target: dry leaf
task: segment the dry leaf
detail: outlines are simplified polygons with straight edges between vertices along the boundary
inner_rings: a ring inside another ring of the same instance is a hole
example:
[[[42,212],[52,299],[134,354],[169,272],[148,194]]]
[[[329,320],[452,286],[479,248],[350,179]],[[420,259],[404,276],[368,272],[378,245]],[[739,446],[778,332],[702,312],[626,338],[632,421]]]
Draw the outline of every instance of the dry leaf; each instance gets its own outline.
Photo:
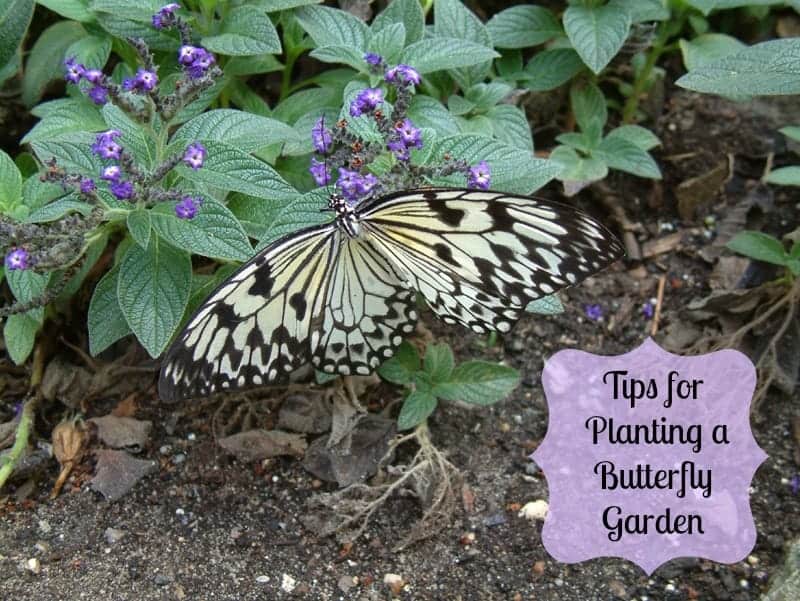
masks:
[[[94,452],[97,459],[96,473],[90,484],[92,489],[102,494],[107,500],[112,501],[118,500],[128,493],[141,478],[157,471],[157,465],[154,461],[138,459],[133,457],[125,451],[102,449]]]
[[[98,438],[109,447],[125,449],[137,453],[143,449],[149,438],[149,434],[152,428],[152,422],[138,420],[128,417],[119,417],[112,415],[107,415],[102,417],[94,418],[87,420],[96,425],[98,430]]]
[[[272,457],[288,455],[298,457],[302,457],[308,445],[302,436],[278,430],[268,430],[258,429],[239,433],[218,440],[219,445],[226,451],[246,461],[255,461]]]
[[[74,467],[82,458],[87,438],[84,422],[76,418],[61,421],[52,431],[52,442],[53,452],[61,467],[60,473],[53,487],[50,497],[55,498],[59,494],[62,487]]]

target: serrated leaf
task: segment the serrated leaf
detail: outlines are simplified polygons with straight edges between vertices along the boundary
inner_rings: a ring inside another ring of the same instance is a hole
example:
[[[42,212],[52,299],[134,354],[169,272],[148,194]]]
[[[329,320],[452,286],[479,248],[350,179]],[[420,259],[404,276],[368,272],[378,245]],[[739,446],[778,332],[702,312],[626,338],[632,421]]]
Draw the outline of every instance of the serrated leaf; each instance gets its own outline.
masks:
[[[64,54],[64,58],[75,57],[76,61],[82,64],[88,69],[102,69],[105,65],[110,55],[112,44],[111,40],[107,37],[102,37],[93,35],[89,35],[74,42],[68,47]]]
[[[584,81],[573,84],[570,93],[571,106],[577,122],[581,130],[588,133],[595,132],[599,136],[607,121],[608,116],[605,96],[596,84]]]
[[[451,95],[448,99],[448,109],[451,115],[460,116],[470,113],[475,107],[475,103],[460,96],[456,95]]]
[[[451,114],[444,105],[437,100],[427,95],[420,94],[413,96],[407,113],[409,117],[418,127],[434,129],[440,134],[444,135],[449,134],[455,134],[459,132],[458,124]]]
[[[242,111],[230,109],[218,109],[204,112],[181,126],[172,137],[171,145],[188,144],[194,141],[218,141],[248,153],[282,141],[294,135],[294,131],[291,127],[276,119],[255,115]]]
[[[423,367],[430,377],[432,383],[443,382],[447,382],[451,375],[455,365],[455,361],[452,350],[449,345],[445,343],[439,344],[428,344],[423,361]]]
[[[435,36],[450,38],[471,42],[488,50],[493,51],[492,39],[487,28],[475,14],[465,6],[461,0],[434,0],[434,22],[433,29]],[[453,70],[450,74],[463,90],[475,84],[485,79],[491,69],[491,57],[464,67]],[[500,56],[495,52],[494,59]]]
[[[348,65],[357,70],[365,71],[366,64],[363,58],[363,51],[350,47],[338,45],[326,45],[315,48],[310,54],[310,56],[322,62],[331,63],[340,63]]]
[[[421,39],[424,33],[424,23],[425,17],[421,6],[419,0],[392,0],[381,13],[376,16],[372,24],[371,28],[373,32],[378,32],[389,25],[396,23],[402,23],[405,31],[405,36],[404,45],[409,45]]]
[[[104,275],[96,286],[88,310],[87,320],[89,339],[89,351],[92,356],[96,356],[118,340],[132,333],[130,328],[120,308],[117,293],[118,285],[119,267],[118,265]]]
[[[67,21],[62,21],[49,26],[37,39],[27,58],[22,85],[22,102],[29,107],[36,103],[43,94],[46,87],[52,80],[63,77],[63,68],[64,54],[71,44],[86,35],[84,28],[78,23]]]
[[[33,349],[35,342],[36,335],[41,325],[27,314],[14,314],[7,317],[4,325],[3,334],[6,350],[10,358],[16,365],[20,365],[26,361]]]
[[[86,216],[91,213],[93,207],[88,203],[76,200],[76,196],[71,194],[38,208],[29,214],[25,221],[28,223],[45,223],[55,221],[72,212],[77,212],[84,216]]]
[[[708,33],[698,36],[691,41],[683,39],[679,40],[684,65],[687,71],[691,71],[742,50],[747,46],[734,37],[718,33]]]
[[[400,62],[414,67],[419,72],[424,74],[442,70],[456,69],[473,65],[479,65],[500,56],[497,52],[485,46],[456,38],[435,36],[423,39],[406,47],[402,54]]]
[[[121,133],[120,144],[140,163],[149,168],[154,166],[157,158],[154,139],[143,130],[142,126],[133,121],[130,117],[115,105],[111,103],[106,103],[101,112],[109,129],[116,129]]]
[[[783,266],[787,264],[788,254],[780,241],[772,236],[756,231],[742,231],[735,235],[725,246],[731,250],[750,258],[769,263]]]
[[[206,200],[195,217],[191,219],[179,219],[175,213],[175,203],[161,203],[153,208],[150,215],[154,227],[160,236],[175,246],[193,253],[213,258],[245,261],[252,256],[253,250],[245,232],[238,220],[226,206],[212,200]]]
[[[484,159],[490,164],[492,180],[492,189],[522,194],[529,194],[542,187],[558,173],[559,167],[548,160],[536,158],[529,152],[515,148],[496,140],[471,134],[464,134],[437,139],[432,146],[430,163],[443,162],[445,154],[463,159],[473,165]],[[455,176],[433,181],[445,185],[464,186],[464,178]]]
[[[327,201],[329,193],[328,189],[315,189],[285,204],[277,211],[273,221],[269,224],[263,237],[259,241],[258,250],[275,241],[302,228],[329,222],[333,216],[330,212],[320,210],[327,207]]]
[[[436,408],[437,404],[437,399],[428,392],[420,391],[413,391],[405,399],[399,415],[397,428],[402,431],[413,428],[425,421],[433,412]]]
[[[631,14],[632,23],[640,23],[650,21],[662,21],[670,19],[670,11],[665,5],[665,0],[615,0],[618,4],[625,7]]]
[[[764,181],[771,184],[790,186],[800,186],[800,166],[788,166],[772,170],[767,176]]]
[[[648,151],[661,144],[659,139],[652,131],[640,126],[631,124],[621,126],[616,128],[609,133],[605,138],[622,138],[635,145],[643,150]]]
[[[534,56],[525,67],[523,85],[528,89],[535,92],[552,90],[559,87],[569,81],[583,69],[585,68],[583,62],[575,50],[568,48],[558,48],[541,51]]]
[[[354,16],[344,11],[322,6],[306,6],[295,10],[296,19],[314,41],[317,47],[328,46],[339,46],[348,47],[363,54],[368,36],[368,28],[363,22]]]
[[[506,397],[517,385],[520,379],[517,370],[507,366],[481,361],[470,361],[459,365],[453,370],[449,382],[439,383],[432,388],[434,396],[448,400],[460,400],[468,403],[482,405],[490,405]]]
[[[401,385],[407,385],[411,383],[415,374],[420,370],[420,357],[415,347],[406,341],[404,341],[395,352],[394,356],[383,363],[377,370],[378,375],[385,380],[394,384]]]
[[[601,159],[611,168],[623,171],[641,177],[660,179],[661,175],[660,169],[650,154],[633,143],[619,137],[606,137],[593,152],[593,156]]]
[[[10,62],[15,55],[24,37],[32,18],[35,4],[34,0],[0,0],[0,65],[5,65]]]
[[[481,110],[488,110],[505,98],[512,92],[513,87],[510,85],[501,81],[495,81],[488,83],[478,83],[469,88],[464,94],[465,98],[474,103],[477,108]]]
[[[94,20],[94,16],[88,7],[90,1],[86,0],[37,0],[37,3],[64,17],[75,21],[88,22]]]
[[[156,357],[165,349],[180,322],[187,304],[191,285],[191,262],[187,253],[177,250],[152,235],[150,244],[146,250],[131,244],[121,262],[117,290],[119,305],[128,325],[151,356]]]
[[[556,293],[533,300],[527,305],[525,310],[530,313],[546,315],[552,315],[559,314],[564,312],[563,304]]]
[[[701,11],[706,16],[715,10],[722,10],[743,7],[770,6],[784,3],[784,0],[686,0],[689,5],[694,7]]]
[[[551,11],[543,7],[537,6],[521,5],[508,8],[496,14],[488,21],[487,26],[494,46],[498,48],[524,48],[541,44],[561,35],[563,31],[559,21]]]
[[[203,37],[202,43],[205,47],[213,52],[233,56],[248,56],[262,54],[278,54],[282,52],[280,40],[276,30],[270,19],[262,11],[255,7],[246,5],[232,9],[222,23],[220,31],[217,35]]]
[[[525,150],[532,153],[534,148],[530,125],[523,111],[517,106],[507,105],[498,105],[490,109],[486,115],[491,122],[494,132],[494,137],[515,148]]]
[[[175,52],[181,44],[177,36],[170,35],[166,30],[158,30],[153,27],[151,21],[152,15],[159,11],[159,7],[147,8],[155,5],[151,2],[103,2],[103,8],[98,10],[99,2],[93,2],[92,7],[96,12],[95,17],[99,25],[107,32],[116,37],[124,40],[141,38],[151,50]],[[160,0],[157,4],[161,4]]]
[[[686,74],[677,81],[677,85],[699,92],[739,97],[749,97],[755,95],[788,95],[800,93],[800,38],[787,38],[760,43],[718,60],[706,64]]]
[[[573,4],[566,9],[563,18],[564,28],[572,45],[586,65],[596,74],[603,70],[619,51],[627,38],[631,24],[631,15],[625,7],[613,1],[605,5],[592,7]]]
[[[321,3],[324,0],[249,0],[255,5],[266,10],[267,13],[281,11],[303,6],[317,4]]]
[[[50,274],[45,274],[37,273],[31,270],[9,270],[5,272],[5,277],[14,298],[23,303],[29,302],[42,297],[47,287],[50,278]],[[21,314],[29,317],[41,325],[44,320],[44,307],[38,307]]]
[[[488,138],[494,138],[494,128],[490,119],[484,115],[475,115],[469,118],[456,116],[457,121],[460,129],[464,134],[472,134]]]
[[[367,46],[367,51],[375,53],[383,57],[386,62],[393,65],[398,59],[405,45],[406,33],[403,23],[393,23],[387,25],[380,29],[371,32]]]
[[[95,178],[102,168],[102,163],[98,157],[91,153],[90,146],[94,141],[95,135],[85,132],[78,132],[61,135],[50,139],[44,139],[30,143],[31,147],[39,160],[43,163],[53,158],[57,160],[60,166],[71,172]]]
[[[10,207],[16,205],[21,201],[22,189],[22,177],[18,168],[11,157],[0,149],[0,206]]]
[[[208,141],[206,145],[208,155],[202,168],[194,170],[184,165],[177,166],[178,174],[189,180],[208,184],[217,188],[240,192],[261,198],[280,200],[288,200],[296,197],[299,193],[283,179],[272,167],[242,151],[223,143]]]
[[[25,144],[35,141],[56,137],[69,132],[86,131],[99,131],[105,128],[105,123],[99,110],[91,103],[82,97],[77,99],[66,99],[66,104],[60,104],[47,111],[47,114],[42,116],[41,120],[22,138],[21,143]]]
[[[561,182],[590,182],[600,180],[606,177],[608,173],[608,167],[605,162],[598,158],[594,157],[581,157],[573,148],[561,145],[555,148],[550,155],[550,161],[561,167],[557,177]]]
[[[151,223],[150,214],[146,209],[136,209],[128,213],[127,218],[127,227],[132,237],[141,248],[145,249],[148,247],[151,235],[151,231],[152,227]]]

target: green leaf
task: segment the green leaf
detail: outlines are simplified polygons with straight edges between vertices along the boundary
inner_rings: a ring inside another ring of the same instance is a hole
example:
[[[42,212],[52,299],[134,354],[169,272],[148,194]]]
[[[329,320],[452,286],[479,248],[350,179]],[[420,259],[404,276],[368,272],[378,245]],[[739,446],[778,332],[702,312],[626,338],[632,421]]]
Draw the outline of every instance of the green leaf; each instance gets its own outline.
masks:
[[[685,68],[689,71],[693,70],[742,50],[747,46],[735,38],[724,34],[716,33],[708,33],[699,36],[690,41],[682,39],[679,42]]]
[[[310,56],[322,62],[331,63],[340,63],[348,65],[357,70],[365,71],[366,64],[363,58],[363,51],[351,47],[335,45],[327,45],[318,47],[311,52]]]
[[[388,24],[378,31],[373,31],[370,36],[367,46],[367,50],[382,56],[387,63],[392,64],[396,62],[400,55],[405,45],[406,34],[404,25],[400,23]],[[362,65],[365,64],[362,56]]]
[[[53,158],[57,160],[60,166],[72,172],[91,177],[96,177],[101,170],[103,165],[99,158],[91,153],[90,146],[94,141],[95,135],[85,132],[64,134],[50,139],[44,139],[31,143],[31,147],[39,160],[43,163]]]
[[[202,39],[202,45],[213,52],[233,56],[246,56],[262,54],[278,54],[282,52],[280,40],[276,30],[270,19],[260,9],[245,5],[232,10],[224,20],[219,35],[207,36]]]
[[[616,3],[626,8],[631,15],[632,23],[639,23],[651,21],[662,21],[670,19],[670,11],[665,5],[665,0],[616,0]]]
[[[181,126],[172,137],[171,145],[187,145],[194,141],[219,141],[247,153],[255,151],[294,136],[294,131],[291,127],[276,119],[255,115],[242,111],[230,109],[218,109],[204,112]]]
[[[495,81],[490,83],[478,83],[469,88],[464,94],[465,98],[472,102],[480,110],[489,110],[505,98],[513,91],[513,87],[506,83],[499,81]]]
[[[140,208],[129,212],[127,216],[127,227],[132,237],[141,248],[145,249],[148,247],[151,235],[152,226],[149,212],[145,209]]]
[[[374,20],[371,27],[373,32],[378,32],[391,24],[400,23],[404,25],[405,35],[404,45],[409,45],[423,38],[424,30],[424,23],[425,17],[421,6],[419,0],[393,0]]]
[[[90,8],[95,12],[95,18],[102,28],[116,37],[124,40],[141,38],[152,50],[176,51],[180,43],[178,37],[170,34],[167,30],[157,30],[152,25],[152,15],[156,13],[164,3],[160,0],[140,0],[136,2],[130,2],[126,0],[91,0]]]
[[[327,211],[321,211],[322,208],[327,207],[328,189],[315,189],[297,198],[289,203],[285,203],[275,212],[275,216],[267,228],[265,234],[259,241],[258,250],[263,249],[267,245],[287,235],[295,232],[302,228],[325,223],[331,220],[331,213]]]
[[[631,15],[625,7],[612,0],[606,5],[592,7],[572,4],[566,10],[563,17],[564,28],[571,43],[585,64],[596,74],[603,70],[620,50],[626,39],[631,25]]]
[[[24,76],[22,82],[22,102],[29,107],[36,103],[42,96],[46,87],[52,80],[63,77],[65,53],[72,43],[80,39],[86,35],[86,31],[78,22],[62,21],[50,26],[39,36],[29,54],[25,66]]]
[[[276,12],[307,5],[318,4],[323,0],[250,0],[256,5],[270,13],[271,12]]]
[[[571,88],[570,95],[572,111],[581,130],[590,134],[601,134],[606,123],[608,116],[605,96],[596,84],[586,81],[582,82],[575,82]]]
[[[50,274],[42,274],[34,272],[31,270],[15,270],[5,272],[6,280],[15,299],[23,303],[29,302],[35,299],[41,298],[47,287],[50,278]],[[34,320],[40,325],[44,322],[44,307],[38,307],[21,314],[29,317]]]
[[[447,382],[451,376],[454,368],[455,362],[452,350],[449,345],[445,343],[439,344],[430,344],[427,346],[423,362],[424,370],[429,374],[430,378],[433,383],[442,382]]]
[[[561,35],[563,31],[559,21],[551,11],[543,7],[526,5],[521,5],[508,8],[496,14],[488,21],[487,26],[495,48],[524,48],[541,44]]]
[[[770,172],[764,180],[768,183],[777,185],[794,186],[800,186],[800,166],[789,166],[775,169]]]
[[[470,113],[476,106],[473,102],[457,95],[451,95],[448,99],[448,110],[451,115],[460,116]]]
[[[130,245],[121,262],[117,290],[120,308],[129,326],[151,356],[156,357],[165,349],[181,320],[188,301],[192,278],[191,262],[187,253],[175,249],[152,235],[150,244],[146,250],[137,245]]]
[[[120,268],[116,266],[104,275],[95,288],[89,307],[87,320],[89,339],[89,351],[92,356],[96,356],[118,340],[132,333],[130,328],[120,308],[117,293]]]
[[[418,127],[434,129],[442,135],[456,134],[460,131],[457,123],[453,116],[442,103],[431,97],[423,94],[419,94],[412,97],[408,111],[408,116]]]
[[[28,223],[43,223],[55,221],[72,212],[77,212],[86,217],[91,212],[93,207],[90,204],[77,200],[74,194],[70,194],[35,210],[24,220]]]
[[[553,294],[533,300],[527,305],[525,310],[530,313],[546,315],[552,315],[559,314],[564,312],[564,307],[557,294]]]
[[[66,104],[60,104],[47,113],[23,138],[21,142],[24,144],[55,137],[71,132],[84,131],[99,131],[105,129],[106,125],[100,112],[93,103],[82,97],[74,99],[67,99]]]
[[[661,175],[660,169],[650,154],[635,144],[620,137],[606,137],[594,151],[592,155],[603,160],[610,168],[620,170],[641,177],[660,179]]]
[[[83,254],[83,262],[74,274],[69,278],[55,300],[62,304],[69,303],[74,295],[78,293],[86,277],[93,268],[107,247],[108,239],[108,232],[100,231],[92,240]],[[67,275],[65,269],[57,271],[54,275],[54,279]]]
[[[529,194],[542,187],[558,173],[558,166],[547,160],[536,158],[530,152],[509,146],[497,140],[472,134],[466,134],[438,138],[431,147],[429,163],[443,162],[445,154],[463,159],[469,164],[473,165],[484,159],[490,164],[492,178],[491,189],[523,194]],[[449,178],[438,179],[433,182],[444,185],[464,185],[463,177],[455,176]]]
[[[37,4],[44,6],[50,10],[68,19],[83,22],[90,22],[94,20],[94,15],[88,8],[89,0],[37,0]]]
[[[704,65],[681,77],[676,83],[685,88],[700,92],[739,97],[749,97],[755,95],[790,95],[800,93],[800,38],[788,38],[768,41],[746,48],[741,51]]]
[[[772,236],[756,231],[742,231],[732,238],[726,245],[730,250],[753,259],[777,265],[785,266],[789,257],[782,244],[779,240]]]
[[[557,48],[542,51],[536,54],[528,63],[525,68],[525,77],[522,82],[527,89],[535,92],[552,90],[559,87],[569,81],[585,67],[578,54],[572,48]]]
[[[608,139],[621,138],[635,145],[643,150],[648,151],[657,146],[661,143],[658,137],[651,131],[643,127],[636,125],[623,125],[612,130],[605,138]]]
[[[800,126],[785,126],[779,130],[782,134],[794,141],[800,142]]]
[[[439,382],[433,388],[434,396],[448,400],[459,400],[469,403],[481,405],[490,405],[506,397],[517,385],[520,379],[518,371],[510,367],[483,361],[470,361],[459,365],[453,370],[449,382]]]
[[[268,73],[282,70],[284,66],[273,54],[261,54],[260,55],[239,57],[233,57],[224,65],[224,71],[227,75],[234,76],[242,76]]]
[[[22,189],[22,175],[11,157],[0,149],[0,207],[11,207],[16,205],[21,201]]]
[[[405,430],[413,428],[425,421],[433,412],[437,405],[437,399],[428,392],[418,390],[411,393],[406,397],[398,417],[398,430]]]
[[[184,165],[177,166],[178,174],[189,180],[208,184],[217,188],[240,192],[261,198],[280,200],[289,200],[297,197],[298,192],[283,179],[272,167],[242,151],[221,142],[208,141],[205,145],[209,154],[202,168],[194,170]]]
[[[530,125],[523,111],[514,105],[503,104],[491,108],[486,115],[491,121],[494,132],[494,137],[515,148],[522,149],[532,153],[534,148]]]
[[[491,69],[491,59],[501,56],[494,52],[490,33],[480,19],[459,0],[435,0],[434,7],[434,21],[433,30],[436,37],[450,38],[473,43],[493,53],[493,57],[485,58],[463,68],[454,70],[450,74],[463,90],[486,78]]]
[[[82,64],[88,69],[102,69],[105,65],[110,55],[112,45],[111,38],[89,35],[78,40],[71,44],[64,53],[64,58],[75,57],[76,61]]]
[[[770,6],[784,3],[784,0],[686,0],[687,4],[696,8],[702,12],[706,16],[713,11],[743,7]]]
[[[193,273],[192,286],[189,300],[182,325],[192,316],[202,302],[206,300],[215,289],[232,275],[238,268],[238,264],[223,264],[211,275]]]
[[[363,54],[368,36],[368,28],[362,21],[345,11],[322,6],[306,6],[295,10],[296,19],[314,41],[317,47],[328,46],[341,46],[350,48]]]
[[[175,203],[160,203],[151,210],[150,216],[154,227],[160,236],[175,246],[193,253],[213,258],[245,261],[252,256],[253,250],[245,232],[238,220],[228,208],[218,202],[207,199],[193,219],[179,219],[175,213]]]
[[[356,98],[359,92],[364,89],[364,84],[359,81],[352,81],[346,86],[343,96],[342,103],[342,107],[338,118],[346,120],[348,124],[348,131],[368,142],[372,142],[383,143],[383,135],[378,129],[376,122],[371,116],[366,114],[356,117],[352,117],[349,112],[349,108],[351,104]],[[392,107],[388,102],[384,102],[381,107],[385,114],[390,115],[392,111]]]
[[[382,364],[377,371],[378,375],[385,380],[391,383],[399,385],[407,385],[411,383],[415,373],[419,371],[420,367],[420,358],[416,348],[405,340],[398,348],[393,356]]]
[[[499,56],[494,50],[485,46],[461,39],[435,36],[423,39],[405,48],[399,62],[411,65],[423,74],[439,71],[482,64]]]
[[[36,335],[41,325],[27,314],[15,314],[8,316],[4,325],[3,334],[6,350],[12,361],[17,365],[21,365],[26,361],[33,349],[35,342]]]
[[[33,16],[35,1],[31,0],[0,0],[0,65],[6,65],[15,56]]]
[[[598,158],[594,157],[582,157],[572,148],[568,146],[557,146],[551,153],[549,157],[550,161],[558,165],[561,169],[557,176],[558,179],[563,182],[590,182],[600,180],[606,177],[608,173],[608,167],[605,162]]]
[[[148,168],[154,167],[157,158],[154,138],[145,132],[141,126],[135,122],[131,118],[115,105],[109,102],[105,104],[101,112],[109,129],[116,129],[121,133],[120,144],[141,164]]]

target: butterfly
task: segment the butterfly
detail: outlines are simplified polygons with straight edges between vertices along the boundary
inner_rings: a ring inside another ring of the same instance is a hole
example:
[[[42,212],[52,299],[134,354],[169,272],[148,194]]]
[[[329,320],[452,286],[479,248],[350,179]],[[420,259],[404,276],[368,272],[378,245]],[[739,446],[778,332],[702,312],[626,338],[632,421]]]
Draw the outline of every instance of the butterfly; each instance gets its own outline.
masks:
[[[336,215],[331,222],[299,230],[268,245],[221,284],[197,310],[165,355],[160,376],[159,395],[166,400],[209,395],[216,392],[293,381],[312,373],[312,368],[329,374],[368,375],[393,354],[418,319],[417,291],[436,314],[448,323],[460,323],[477,333],[509,331],[531,301],[578,282],[620,258],[624,252],[617,238],[595,219],[568,205],[499,192],[464,189],[426,188],[389,194],[355,206],[332,194],[326,207]]]

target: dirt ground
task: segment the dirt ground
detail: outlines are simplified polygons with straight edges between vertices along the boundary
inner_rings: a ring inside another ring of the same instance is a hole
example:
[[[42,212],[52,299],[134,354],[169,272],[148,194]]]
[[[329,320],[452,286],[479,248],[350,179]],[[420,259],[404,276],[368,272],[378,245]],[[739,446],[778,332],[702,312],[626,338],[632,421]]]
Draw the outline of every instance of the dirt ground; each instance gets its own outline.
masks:
[[[689,300],[707,295],[712,266],[697,254],[714,240],[701,232],[704,217],[711,214],[722,220],[752,187],[769,152],[788,157],[773,129],[787,114],[768,105],[742,107],[686,94],[674,95],[658,123],[664,146],[657,158],[665,169],[665,181],[654,185],[627,177],[609,181],[631,220],[645,224],[641,240],[659,239],[675,229],[687,233],[681,243],[646,260],[621,263],[564,294],[565,313],[553,317],[527,316],[513,332],[489,347],[484,339],[425,319],[439,340],[451,342],[459,360],[475,357],[502,361],[522,371],[522,383],[505,402],[475,411],[451,404],[436,412],[429,425],[434,442],[460,470],[475,498],[470,512],[460,503],[449,524],[432,537],[397,553],[392,549],[421,514],[413,498],[393,498],[377,514],[366,535],[349,547],[329,538],[318,538],[302,525],[307,500],[321,485],[293,459],[275,459],[264,465],[233,460],[216,445],[210,427],[212,409],[174,420],[175,407],[160,404],[153,393],[141,402],[135,418],[154,422],[150,440],[139,456],[157,461],[159,469],[117,502],[109,502],[83,484],[92,467],[90,459],[56,500],[47,499],[58,469],[53,461],[25,500],[14,501],[13,488],[0,507],[0,598],[4,600],[97,599],[124,600],[248,600],[252,599],[517,601],[658,600],[757,600],[784,561],[787,544],[800,536],[800,497],[789,482],[798,471],[791,423],[798,415],[798,396],[771,390],[752,419],[755,438],[769,456],[756,473],[750,496],[759,539],[748,559],[728,566],[696,558],[673,559],[648,577],[636,566],[620,559],[598,559],[570,566],[552,560],[541,543],[541,522],[518,517],[518,506],[548,497],[546,480],[527,457],[545,435],[548,414],[539,378],[545,359],[560,349],[573,348],[604,354],[626,353],[647,338],[650,324],[639,307],[653,296],[659,275],[668,274],[659,342],[671,324],[680,323]],[[729,152],[737,158],[722,195],[709,194],[689,221],[680,217],[672,190],[681,182],[706,171]],[[797,215],[797,199],[780,190],[765,220],[780,234]],[[400,391],[382,384],[367,400],[383,403],[397,396]],[[581,205],[609,221],[607,215],[587,191],[580,196]],[[395,595],[383,581],[387,573],[401,576],[406,585]],[[587,303],[600,304],[605,316],[599,323],[585,317]],[[110,399],[93,405],[91,415],[104,415],[116,401]],[[542,194],[555,199],[558,188],[552,184]]]

